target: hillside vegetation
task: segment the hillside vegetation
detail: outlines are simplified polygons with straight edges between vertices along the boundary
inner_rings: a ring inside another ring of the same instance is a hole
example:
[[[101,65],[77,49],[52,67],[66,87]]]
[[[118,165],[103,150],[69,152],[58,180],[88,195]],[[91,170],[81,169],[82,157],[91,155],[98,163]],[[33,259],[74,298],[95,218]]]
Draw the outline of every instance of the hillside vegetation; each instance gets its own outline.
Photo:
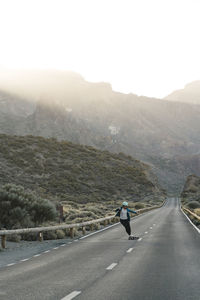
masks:
[[[194,206],[193,208],[195,208],[195,204],[196,202],[196,208],[200,207],[200,177],[195,175],[192,175],[188,176],[183,189],[181,196],[184,202],[187,202],[190,207]]]
[[[181,199],[183,204],[197,215],[200,216],[200,177],[195,175],[191,175],[189,176],[188,176],[184,186],[183,190],[181,194]],[[195,225],[200,227],[200,221],[195,218],[190,216],[190,217]]]
[[[23,187],[12,184],[7,184],[0,188],[0,228],[4,228],[9,229],[25,227],[33,227],[38,225],[46,221],[52,221],[56,219],[56,212],[55,205],[49,201],[44,199],[40,198],[33,193],[25,191]]]
[[[163,191],[153,178],[150,180],[151,175],[149,167],[141,162],[123,154],[112,154],[106,151],[101,151],[89,146],[83,146],[64,141],[59,142],[55,139],[46,139],[42,137],[27,136],[23,137],[3,135],[0,135],[0,185],[11,183],[17,184],[35,191],[40,196],[56,201],[69,201],[82,204],[92,202],[112,201],[125,199],[132,201],[161,201],[165,195]]]

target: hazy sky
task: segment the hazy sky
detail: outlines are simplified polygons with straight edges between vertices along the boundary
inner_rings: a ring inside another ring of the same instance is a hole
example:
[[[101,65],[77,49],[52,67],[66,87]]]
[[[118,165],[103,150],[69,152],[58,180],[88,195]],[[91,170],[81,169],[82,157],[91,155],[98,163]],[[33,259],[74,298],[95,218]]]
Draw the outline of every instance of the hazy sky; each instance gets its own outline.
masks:
[[[90,81],[106,81],[111,83],[114,90],[125,92],[131,92],[142,95],[162,97],[174,90],[182,87],[187,83],[194,80],[200,80],[200,43],[199,39],[200,25],[200,0],[58,0],[0,0],[0,65],[12,68],[52,68],[72,70],[77,72]]]

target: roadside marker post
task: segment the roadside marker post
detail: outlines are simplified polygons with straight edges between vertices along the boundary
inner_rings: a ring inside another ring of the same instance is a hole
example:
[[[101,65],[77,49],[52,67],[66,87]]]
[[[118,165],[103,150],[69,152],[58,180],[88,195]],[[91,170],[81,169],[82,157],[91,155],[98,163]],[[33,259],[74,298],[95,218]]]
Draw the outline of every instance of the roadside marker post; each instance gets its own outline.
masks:
[[[4,250],[6,246],[6,235],[2,235],[1,240],[1,246]]]

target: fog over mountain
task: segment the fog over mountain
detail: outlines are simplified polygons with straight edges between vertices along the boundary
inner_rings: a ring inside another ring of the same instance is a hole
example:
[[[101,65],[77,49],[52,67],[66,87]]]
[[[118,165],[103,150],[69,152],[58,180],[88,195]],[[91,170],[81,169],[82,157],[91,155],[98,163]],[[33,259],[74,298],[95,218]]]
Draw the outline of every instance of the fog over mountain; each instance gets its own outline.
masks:
[[[185,89],[178,90],[173,92],[164,99],[169,100],[180,102],[183,102],[193,104],[200,104],[200,81],[195,81],[188,84],[183,88]]]
[[[6,74],[0,77],[0,133],[23,135],[31,134],[47,137],[55,137],[60,140],[67,140],[77,143],[91,145],[101,149],[113,152],[123,152],[150,164],[159,178],[161,184],[170,191],[178,193],[181,189],[186,177],[192,173],[200,175],[199,163],[200,159],[200,137],[199,133],[200,123],[200,105],[190,104],[190,99],[196,99],[200,98],[200,91],[198,81],[185,87],[188,93],[184,94],[189,103],[181,103],[187,101],[171,101],[174,96],[169,100],[142,97],[132,94],[124,94],[113,91],[111,85],[107,83],[92,83],[85,81],[83,77],[78,74],[71,72],[49,70],[51,71],[26,71]],[[178,95],[179,91],[172,94]]]

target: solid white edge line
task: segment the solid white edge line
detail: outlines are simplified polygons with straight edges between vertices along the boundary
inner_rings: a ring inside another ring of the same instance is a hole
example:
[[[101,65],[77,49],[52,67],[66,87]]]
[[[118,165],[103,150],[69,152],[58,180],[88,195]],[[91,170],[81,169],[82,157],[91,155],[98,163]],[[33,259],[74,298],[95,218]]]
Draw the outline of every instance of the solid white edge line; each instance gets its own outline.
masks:
[[[82,292],[80,291],[73,291],[73,292],[61,299],[62,300],[70,300],[74,298],[80,294]]]
[[[106,270],[112,270],[116,265],[117,267],[117,263],[112,263],[111,265],[106,268]]]
[[[128,253],[132,252],[133,248],[129,248],[126,252]]]
[[[182,212],[188,220],[197,231],[200,235],[200,230],[190,219],[185,213],[182,209],[181,206],[180,208]]]
[[[66,246],[66,244],[61,244],[63,245],[59,245],[62,247]]]
[[[51,250],[47,250],[42,253],[49,253],[50,251]]]
[[[32,257],[37,257],[41,256],[41,254],[37,254]]]
[[[52,249],[56,250],[60,247],[55,247]]]
[[[27,258],[19,261],[24,262],[30,260],[30,258]]]

